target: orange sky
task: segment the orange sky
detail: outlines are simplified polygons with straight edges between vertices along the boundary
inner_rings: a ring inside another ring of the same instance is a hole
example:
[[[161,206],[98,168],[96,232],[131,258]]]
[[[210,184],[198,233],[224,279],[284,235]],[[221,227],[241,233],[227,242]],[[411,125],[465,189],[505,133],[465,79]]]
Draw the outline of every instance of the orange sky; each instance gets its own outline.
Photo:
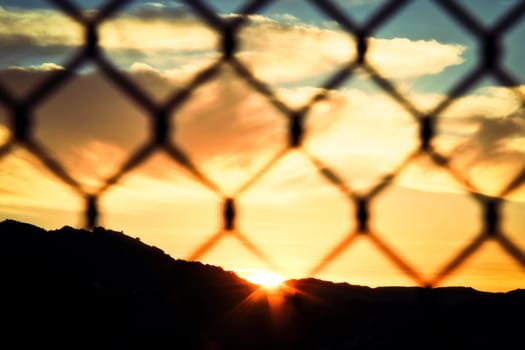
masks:
[[[483,231],[483,208],[452,176],[423,157],[413,160],[389,186],[370,202],[370,228],[377,240],[356,233],[355,203],[324,177],[306,154],[316,157],[356,193],[366,193],[418,147],[418,122],[394,99],[372,83],[363,71],[336,90],[326,91],[328,98],[312,107],[307,118],[303,150],[289,150],[266,173],[236,198],[236,234],[225,233],[196,259],[242,273],[251,269],[270,269],[292,279],[312,275],[319,278],[373,286],[386,285],[415,285],[420,281],[430,281]],[[226,64],[214,78],[197,88],[172,116],[175,128],[171,138],[224,194],[217,194],[194,180],[186,170],[162,153],[155,153],[100,197],[101,226],[123,232],[160,248],[175,258],[191,258],[210,238],[222,231],[222,203],[286,147],[287,119]],[[36,108],[33,136],[88,192],[96,190],[139,147],[149,141],[147,113],[130,100],[93,66],[88,66]],[[438,152],[454,155],[451,165],[487,196],[498,194],[525,166],[525,126],[519,93],[525,94],[525,86],[515,86],[517,94],[491,80],[484,80],[442,112],[433,144]],[[294,22],[282,25],[275,19],[258,14],[242,33],[243,45],[237,56],[257,78],[269,83],[277,95],[290,108],[299,107],[322,90],[311,82],[330,75],[338,66],[355,56],[354,42],[338,29]],[[184,86],[198,71],[215,60],[217,35],[192,17],[173,23],[160,16],[153,24],[138,16],[121,16],[103,27],[101,44],[116,63],[121,55],[142,52],[144,56],[121,69],[157,102]],[[83,200],[66,185],[62,183],[23,147],[16,146],[0,160],[0,219],[12,218],[53,229],[67,225],[82,226]],[[456,43],[404,38],[371,38],[369,60],[384,77],[390,79],[419,110],[429,110],[447,96],[443,91],[425,91],[414,87],[419,78],[446,75],[447,69],[469,63],[464,54],[469,48]],[[495,241],[487,241],[451,275],[444,278],[438,285],[467,285],[481,290],[502,291],[525,287],[525,269]],[[74,30],[56,33],[42,28],[57,15],[37,10],[26,12],[0,9],[0,16],[8,16],[13,24],[5,35],[21,33],[39,41],[41,46],[56,45],[57,36],[73,48],[81,38]],[[17,96],[27,94],[36,83],[60,68],[60,61],[26,65],[6,65],[0,72],[0,82]],[[525,190],[523,185],[504,198],[502,227],[504,236],[525,252]],[[0,146],[10,138],[8,108],[0,103]],[[324,265],[319,264],[346,238],[352,242]],[[123,36],[128,30],[155,36],[155,41]],[[162,51],[167,45],[180,54],[175,65]],[[308,54],[311,46],[322,47],[323,56]],[[387,257],[377,246],[383,244],[395,254]],[[30,14],[35,27],[23,25]],[[420,280],[410,277],[406,270],[414,270]],[[172,41],[177,34],[186,36],[184,41]],[[62,18],[63,26],[75,25]]]

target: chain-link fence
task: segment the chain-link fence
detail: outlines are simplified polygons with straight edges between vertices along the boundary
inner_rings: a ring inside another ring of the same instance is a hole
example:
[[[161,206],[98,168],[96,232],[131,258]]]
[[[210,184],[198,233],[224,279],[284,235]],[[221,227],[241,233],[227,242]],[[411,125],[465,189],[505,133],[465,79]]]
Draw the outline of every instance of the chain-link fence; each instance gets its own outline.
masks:
[[[404,95],[394,83],[383,76],[368,58],[370,38],[393,16],[402,11],[409,1],[403,0],[386,1],[362,25],[352,19],[352,14],[341,10],[335,1],[323,0],[309,0],[308,4],[335,22],[354,39],[356,55],[327,80],[317,94],[301,107],[291,106],[277,95],[271,85],[257,77],[236,54],[239,46],[239,34],[250,21],[250,17],[276,1],[268,0],[248,1],[236,11],[236,15],[221,16],[202,0],[185,1],[186,6],[219,36],[219,56],[214,63],[199,71],[187,84],[160,103],[143,92],[143,88],[119,70],[100,47],[100,26],[118,14],[131,2],[126,0],[109,1],[94,12],[83,11],[70,0],[50,0],[50,2],[82,27],[84,32],[83,45],[60,70],[56,70],[22,99],[4,86],[0,86],[0,100],[8,110],[10,137],[0,148],[0,157],[8,156],[15,145],[25,148],[35,156],[59,179],[74,189],[84,202],[85,228],[92,228],[99,223],[101,198],[126,175],[150,158],[154,152],[162,151],[192,174],[195,180],[223,198],[222,214],[223,228],[200,244],[189,258],[198,259],[211,250],[225,237],[235,238],[257,257],[272,266],[276,266],[266,253],[237,228],[237,198],[253,186],[281,159],[291,151],[297,152],[318,169],[320,175],[344,195],[354,209],[353,218],[357,226],[318,261],[313,261],[308,275],[316,276],[359,239],[366,239],[417,284],[423,286],[435,286],[459,267],[488,240],[496,241],[510,257],[525,268],[525,253],[504,233],[501,213],[505,198],[525,183],[525,167],[495,196],[485,195],[459,170],[453,166],[454,152],[446,154],[433,146],[442,113],[485,77],[490,77],[513,92],[520,101],[525,102],[525,97],[519,88],[520,82],[504,68],[501,45],[506,34],[525,17],[525,0],[517,3],[489,26],[481,22],[458,2],[450,0],[437,0],[433,2],[445,14],[473,37],[479,48],[477,65],[447,91],[447,97],[430,110],[422,111]],[[106,178],[101,186],[95,191],[88,190],[57,160],[42,147],[32,134],[35,111],[49,98],[65,85],[86,62],[92,64],[124,94],[148,112],[149,137],[139,150],[129,155],[119,170]],[[246,182],[240,183],[233,194],[224,194],[221,189],[179,145],[177,138],[172,137],[176,122],[172,117],[191,96],[195,90],[216,77],[224,66],[228,67],[256,93],[264,97],[284,118],[286,123],[287,145],[282,149]],[[340,173],[303,147],[306,137],[306,124],[313,107],[327,99],[327,92],[343,85],[358,70],[367,74],[369,80],[392,98],[409,113],[419,128],[417,147],[407,154],[399,164],[365,192],[354,190]],[[432,280],[425,279],[405,258],[401,253],[392,248],[371,228],[370,207],[410,164],[420,157],[428,157],[433,164],[450,174],[482,208],[482,231],[439,270]]]

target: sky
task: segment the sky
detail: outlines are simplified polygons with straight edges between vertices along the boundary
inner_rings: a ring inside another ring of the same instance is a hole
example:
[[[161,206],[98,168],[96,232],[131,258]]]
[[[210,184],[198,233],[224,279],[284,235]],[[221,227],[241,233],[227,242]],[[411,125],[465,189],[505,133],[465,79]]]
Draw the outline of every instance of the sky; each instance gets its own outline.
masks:
[[[324,90],[323,85],[341,68],[356,58],[355,38],[308,0],[278,0],[250,15],[238,34],[239,43],[235,56],[257,80],[264,82],[289,109],[300,109],[314,96],[324,92],[325,99],[312,105],[306,117],[306,135],[301,150],[288,150],[272,167],[236,198],[236,232],[222,233],[222,204],[287,146],[287,119],[269,100],[246,82],[226,63],[213,78],[193,90],[191,96],[173,111],[171,140],[189,155],[195,166],[220,188],[220,194],[210,190],[164,153],[157,152],[123,177],[100,197],[101,226],[125,233],[160,248],[173,257],[198,260],[246,275],[257,269],[270,269],[288,278],[312,277],[372,286],[412,285],[431,280],[483,231],[483,207],[451,174],[422,155],[410,162],[386,189],[370,202],[370,229],[376,239],[356,234],[355,205],[338,187],[326,180],[307,155],[311,155],[355,193],[367,193],[418,148],[418,124],[413,115],[372,80],[369,72],[358,68],[337,88]],[[133,152],[149,141],[148,113],[122,91],[93,64],[86,63],[78,68],[71,79],[34,108],[32,136],[88,192],[94,191],[117,171]],[[497,196],[525,167],[525,123],[523,107],[525,62],[525,19],[503,33],[501,65],[516,84],[509,88],[487,73],[440,113],[433,146],[438,153],[451,157],[451,166],[485,196]],[[185,87],[200,72],[220,58],[220,35],[181,1],[133,1],[98,27],[101,51],[110,62],[155,102],[160,104]],[[428,112],[446,98],[455,84],[480,64],[478,39],[431,1],[420,0],[408,2],[368,36],[367,62],[420,112]],[[0,86],[22,101],[48,77],[61,70],[82,47],[84,33],[80,25],[46,1],[0,0]],[[36,156],[19,144],[0,158],[0,219],[16,219],[54,230],[66,225],[82,227],[84,200],[48,170]],[[451,274],[440,280],[439,285],[462,285],[490,291],[504,291],[525,287],[525,269],[495,241],[486,241]],[[502,210],[502,234],[525,252],[525,184],[505,195]],[[457,0],[481,25],[490,28],[519,1],[487,1]],[[333,2],[358,25],[363,25],[386,2],[374,0],[341,0]],[[244,1],[203,1],[225,20],[236,17]],[[0,146],[10,140],[9,109],[0,99]],[[106,1],[71,1],[88,15]],[[348,244],[324,264],[320,264],[344,241]],[[416,271],[420,279],[411,277],[406,271]],[[209,248],[204,244],[217,237]]]

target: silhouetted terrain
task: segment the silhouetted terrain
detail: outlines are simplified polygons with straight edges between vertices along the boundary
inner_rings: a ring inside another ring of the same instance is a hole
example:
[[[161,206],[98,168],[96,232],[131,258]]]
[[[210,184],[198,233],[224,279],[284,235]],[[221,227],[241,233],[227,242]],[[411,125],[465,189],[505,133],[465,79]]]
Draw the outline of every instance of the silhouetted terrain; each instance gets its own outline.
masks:
[[[0,223],[0,261],[2,282],[0,295],[1,345],[12,344],[9,348],[62,347],[77,348],[210,349],[314,349],[469,348],[510,348],[524,343],[522,331],[525,312],[525,289],[504,293],[486,293],[467,288],[439,288],[430,290],[411,287],[392,287],[372,288],[312,279],[291,280],[278,292],[266,293],[232,273],[213,266],[173,259],[157,248],[149,246],[124,234],[99,228],[92,232],[65,227],[50,232],[28,224],[7,220]]]

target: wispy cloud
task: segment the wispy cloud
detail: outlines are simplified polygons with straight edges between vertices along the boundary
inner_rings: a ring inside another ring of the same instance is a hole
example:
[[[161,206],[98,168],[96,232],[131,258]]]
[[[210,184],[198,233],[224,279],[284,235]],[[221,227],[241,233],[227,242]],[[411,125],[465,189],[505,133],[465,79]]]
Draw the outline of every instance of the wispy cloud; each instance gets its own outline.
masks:
[[[260,15],[251,15],[247,25],[239,32],[240,47],[238,55],[260,79],[270,82],[303,82],[308,79],[335,71],[340,65],[350,62],[356,55],[355,42],[349,34],[336,28],[322,28],[300,22],[298,19],[285,17],[271,18]],[[176,7],[169,10],[149,6],[126,13],[103,23],[100,28],[101,46],[118,61],[129,63],[126,56],[142,59],[156,64],[155,69],[166,70],[185,62],[184,57],[193,52],[191,59],[211,59],[218,51],[219,35],[200,20],[182,8]],[[461,64],[464,47],[458,45],[442,43],[432,40],[421,40],[415,41],[403,38],[385,39],[371,38],[368,59],[385,77],[399,79],[439,73],[449,66]],[[5,24],[0,27],[0,36],[4,45],[10,44],[12,50],[32,51],[66,46],[77,47],[83,43],[83,31],[77,24],[56,11],[44,10],[4,10],[0,11],[0,20]]]

